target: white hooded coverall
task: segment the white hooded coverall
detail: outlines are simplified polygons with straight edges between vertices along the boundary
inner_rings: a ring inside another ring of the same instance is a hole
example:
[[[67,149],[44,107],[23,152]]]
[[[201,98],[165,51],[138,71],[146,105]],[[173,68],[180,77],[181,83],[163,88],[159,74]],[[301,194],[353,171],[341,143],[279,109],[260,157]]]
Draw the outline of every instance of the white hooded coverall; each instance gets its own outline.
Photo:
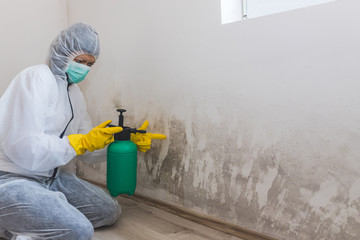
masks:
[[[76,84],[69,85],[65,71],[66,65],[78,55],[87,54],[97,57],[99,53],[99,45],[97,32],[90,26],[81,23],[73,25],[60,33],[51,45],[48,65],[42,64],[27,68],[18,74],[11,83],[0,99],[0,238],[15,239],[17,235],[27,236],[31,239],[42,239],[91,240],[93,235],[93,228],[113,224],[120,214],[120,208],[116,200],[103,190],[89,183],[77,178],[74,174],[55,170],[71,161],[77,155],[66,135],[79,133],[86,134],[92,127],[83,95]]]

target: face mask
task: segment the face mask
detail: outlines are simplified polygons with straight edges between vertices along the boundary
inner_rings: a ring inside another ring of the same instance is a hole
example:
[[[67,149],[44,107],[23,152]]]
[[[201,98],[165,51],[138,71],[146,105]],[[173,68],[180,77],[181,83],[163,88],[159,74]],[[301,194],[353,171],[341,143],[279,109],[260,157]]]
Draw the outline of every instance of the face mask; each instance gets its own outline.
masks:
[[[68,82],[73,84],[78,83],[85,79],[86,76],[90,70],[90,67],[73,61],[71,61],[68,65],[67,71],[66,71],[68,75]]]

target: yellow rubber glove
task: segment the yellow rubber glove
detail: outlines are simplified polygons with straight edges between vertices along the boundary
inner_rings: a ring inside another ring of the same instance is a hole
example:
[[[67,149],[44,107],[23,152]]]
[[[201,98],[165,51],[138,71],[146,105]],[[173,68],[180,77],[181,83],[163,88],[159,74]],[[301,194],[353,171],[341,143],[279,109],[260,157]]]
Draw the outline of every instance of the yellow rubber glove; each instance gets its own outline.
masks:
[[[78,155],[84,154],[88,150],[91,152],[95,150],[98,150],[103,148],[115,140],[113,134],[123,131],[122,127],[114,127],[106,128],[107,125],[111,123],[111,119],[107,121],[102,123],[93,129],[88,133],[86,135],[82,134],[76,134],[68,135],[68,137],[70,144],[75,150]]]
[[[131,136],[131,141],[135,143],[137,146],[138,150],[144,152],[148,151],[151,147],[151,140],[154,139],[166,139],[166,135],[161,134],[143,133],[132,133]],[[147,121],[145,121],[141,127],[137,130],[146,130],[147,126],[148,128],[149,122]]]

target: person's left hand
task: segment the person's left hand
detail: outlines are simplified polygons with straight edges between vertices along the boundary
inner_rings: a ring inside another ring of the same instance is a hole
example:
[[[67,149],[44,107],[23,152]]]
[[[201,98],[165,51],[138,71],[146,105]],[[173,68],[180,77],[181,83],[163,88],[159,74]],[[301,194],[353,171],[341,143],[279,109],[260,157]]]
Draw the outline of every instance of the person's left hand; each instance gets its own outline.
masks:
[[[166,135],[161,134],[143,133],[132,133],[131,136],[131,141],[135,143],[136,144],[139,151],[145,152],[151,149],[151,140],[154,139],[166,139]],[[149,124],[150,123],[146,120],[143,124],[138,130],[146,130]]]

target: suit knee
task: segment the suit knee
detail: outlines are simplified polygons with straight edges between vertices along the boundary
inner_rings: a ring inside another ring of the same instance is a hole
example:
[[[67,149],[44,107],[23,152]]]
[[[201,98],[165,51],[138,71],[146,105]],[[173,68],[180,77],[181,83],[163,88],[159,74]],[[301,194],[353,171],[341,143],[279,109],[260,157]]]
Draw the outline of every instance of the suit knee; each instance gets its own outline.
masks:
[[[108,225],[112,225],[113,224],[117,221],[121,214],[121,207],[118,202],[116,202],[113,207],[112,212],[111,210],[112,214],[108,216],[112,216],[112,217],[109,222]]]
[[[121,208],[118,202],[117,201],[113,201],[113,202],[110,203],[110,202],[102,209],[101,216],[102,220],[99,222],[102,222],[95,227],[104,226],[109,226],[115,223],[118,219],[121,213]]]
[[[65,239],[83,240],[91,240],[93,237],[94,233],[94,229],[92,224],[88,221],[84,221],[84,222],[78,224],[74,224],[71,229],[70,233],[71,237]]]

